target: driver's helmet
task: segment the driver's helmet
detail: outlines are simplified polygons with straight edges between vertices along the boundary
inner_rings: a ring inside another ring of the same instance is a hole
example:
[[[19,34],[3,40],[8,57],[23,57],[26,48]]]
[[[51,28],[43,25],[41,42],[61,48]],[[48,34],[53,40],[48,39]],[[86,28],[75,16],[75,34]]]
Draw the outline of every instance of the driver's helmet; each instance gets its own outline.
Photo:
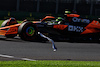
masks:
[[[65,11],[65,14],[71,14],[71,11]]]
[[[56,20],[56,22],[62,21],[65,20],[61,17],[58,17]]]

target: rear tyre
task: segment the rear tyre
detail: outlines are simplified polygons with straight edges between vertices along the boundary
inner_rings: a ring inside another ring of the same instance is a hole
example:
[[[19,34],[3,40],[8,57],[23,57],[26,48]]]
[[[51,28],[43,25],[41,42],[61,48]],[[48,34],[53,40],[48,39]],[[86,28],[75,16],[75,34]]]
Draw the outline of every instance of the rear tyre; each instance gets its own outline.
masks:
[[[19,38],[20,36],[22,40],[32,41],[35,40],[35,39],[37,35],[37,31],[38,33],[36,25],[30,22],[23,22],[25,23],[21,23],[23,24],[19,26],[18,30]]]

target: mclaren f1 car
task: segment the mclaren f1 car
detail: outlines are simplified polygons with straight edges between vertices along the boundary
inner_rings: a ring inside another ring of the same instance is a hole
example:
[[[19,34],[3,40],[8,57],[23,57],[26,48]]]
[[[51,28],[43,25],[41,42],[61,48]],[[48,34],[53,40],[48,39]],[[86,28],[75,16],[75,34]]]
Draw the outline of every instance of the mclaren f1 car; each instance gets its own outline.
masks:
[[[39,22],[37,21],[32,22],[26,21],[23,22],[18,24],[15,18],[11,18],[7,20],[4,21],[1,26],[0,31],[0,35],[3,35],[8,38],[12,38],[18,35],[19,35],[19,36],[22,40],[26,40],[30,41],[38,39],[37,38],[39,33],[37,32],[39,32],[48,37],[51,39],[56,40],[65,39],[67,38],[72,39],[76,39],[78,37],[82,39],[86,39],[99,40],[100,36],[100,25],[99,21],[93,20],[87,19],[89,18],[81,17],[80,15],[76,14],[66,14],[65,13],[64,18],[56,19],[55,17],[51,16],[47,16],[40,21]],[[60,21],[55,21],[58,20]]]

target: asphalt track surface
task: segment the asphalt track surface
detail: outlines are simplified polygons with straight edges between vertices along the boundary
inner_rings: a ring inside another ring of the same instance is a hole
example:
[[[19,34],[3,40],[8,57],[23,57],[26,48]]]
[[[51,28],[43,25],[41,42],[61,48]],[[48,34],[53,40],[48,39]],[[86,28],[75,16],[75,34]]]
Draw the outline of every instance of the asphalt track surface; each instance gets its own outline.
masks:
[[[82,42],[76,42],[72,43],[67,41],[68,42],[55,42],[56,48],[57,46],[57,51],[55,52],[53,52],[53,49],[51,47],[51,43],[49,42],[44,43],[42,42],[30,42],[21,40],[19,37],[13,38],[15,39],[7,38],[0,36],[0,61],[16,60],[21,60],[21,58],[27,58],[33,60],[66,60],[81,61],[100,61],[100,44],[99,40],[98,42],[90,42],[92,41],[86,42],[88,41]],[[12,58],[8,56],[12,56],[15,58]],[[8,57],[5,57],[6,54]],[[5,56],[2,56],[3,55]]]

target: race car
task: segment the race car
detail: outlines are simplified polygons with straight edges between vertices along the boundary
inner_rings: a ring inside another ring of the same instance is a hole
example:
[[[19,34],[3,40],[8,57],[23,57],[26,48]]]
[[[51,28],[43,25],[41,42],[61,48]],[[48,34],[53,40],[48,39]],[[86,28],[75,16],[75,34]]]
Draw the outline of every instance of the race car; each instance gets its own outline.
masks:
[[[56,18],[52,16],[47,16],[40,21],[36,21],[32,22],[26,21],[23,22],[18,24],[15,18],[11,18],[7,20],[4,21],[1,26],[0,31],[0,35],[4,35],[4,36],[12,38],[18,35],[19,35],[19,36],[22,40],[26,40],[31,41],[36,40],[38,37],[38,32],[39,32],[53,40],[68,39],[66,38],[72,39],[72,40],[77,38],[77,37],[82,39],[86,39],[99,40],[100,36],[100,25],[99,21],[93,20],[91,20],[87,18],[81,17],[80,15],[76,14],[65,14],[64,19],[62,18],[63,19],[59,18],[61,19],[57,19],[61,21],[56,21]]]
[[[71,41],[79,39],[77,40],[99,40],[100,36],[100,25],[99,21],[93,20],[88,19],[90,18],[81,17],[81,16],[77,14],[73,14],[69,13],[71,14],[66,14],[65,13],[64,18],[60,19],[62,18],[58,19],[60,21],[56,21],[56,18],[51,16],[46,16],[44,19],[43,18],[41,22],[32,22],[35,23],[38,29],[38,31],[49,37],[54,40],[62,40],[60,39],[66,40],[67,38],[71,40]]]

